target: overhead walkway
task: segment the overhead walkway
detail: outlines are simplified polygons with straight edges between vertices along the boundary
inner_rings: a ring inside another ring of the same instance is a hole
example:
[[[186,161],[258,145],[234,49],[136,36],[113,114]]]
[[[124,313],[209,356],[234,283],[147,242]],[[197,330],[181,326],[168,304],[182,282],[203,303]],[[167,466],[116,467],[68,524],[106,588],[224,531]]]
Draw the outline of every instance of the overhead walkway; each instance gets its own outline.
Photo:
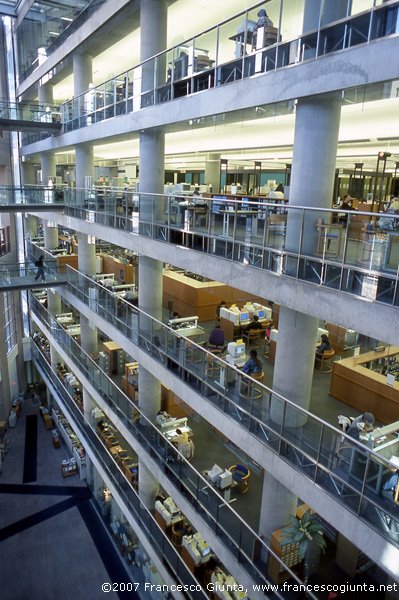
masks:
[[[31,262],[18,263],[17,265],[1,265],[0,270],[0,292],[15,290],[21,290],[42,288],[57,287],[66,284],[68,280],[68,274],[64,266],[57,266],[55,262],[44,261],[44,274],[38,276],[38,268]]]
[[[25,186],[21,187],[9,186],[0,186],[0,212],[22,212],[64,210],[64,195],[62,189],[55,189],[50,186]]]
[[[0,100],[0,129],[3,131],[29,131],[53,133],[59,133],[62,127],[60,114],[57,107],[34,103],[15,103],[4,100]]]

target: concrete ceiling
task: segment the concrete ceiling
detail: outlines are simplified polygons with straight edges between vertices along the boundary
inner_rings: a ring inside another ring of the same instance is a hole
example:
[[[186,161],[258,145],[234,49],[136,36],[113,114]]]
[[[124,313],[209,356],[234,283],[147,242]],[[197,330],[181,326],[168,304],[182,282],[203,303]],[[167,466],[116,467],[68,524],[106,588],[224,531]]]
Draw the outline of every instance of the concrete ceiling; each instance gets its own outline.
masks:
[[[264,163],[277,166],[291,161],[295,119],[293,111],[288,114],[277,114],[265,117],[263,107],[255,107],[252,112],[242,111],[238,114],[234,113],[234,121],[223,123],[220,119],[211,126],[197,127],[195,123],[186,123],[183,131],[166,131],[166,165],[178,168],[203,168],[206,153],[217,151],[230,162],[239,165],[249,161],[260,160]],[[389,151],[392,155],[389,168],[393,167],[394,161],[399,161],[399,98],[394,97],[369,102],[343,105],[342,110],[337,157],[337,166],[352,168],[355,162],[364,162],[364,169],[375,169],[378,150]],[[129,159],[138,160],[139,149],[137,136],[129,136],[127,139],[113,143],[96,145],[94,151],[96,158],[106,160]],[[233,118],[231,113],[228,118]]]

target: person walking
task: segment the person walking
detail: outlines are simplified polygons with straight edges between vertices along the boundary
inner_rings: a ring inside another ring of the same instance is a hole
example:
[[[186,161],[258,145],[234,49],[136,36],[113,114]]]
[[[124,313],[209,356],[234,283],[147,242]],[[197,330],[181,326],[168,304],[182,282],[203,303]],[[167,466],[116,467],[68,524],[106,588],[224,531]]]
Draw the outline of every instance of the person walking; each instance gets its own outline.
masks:
[[[44,256],[40,255],[39,259],[35,262],[35,266],[37,267],[37,271],[35,279],[36,282],[41,276],[41,281],[45,281],[44,261]]]

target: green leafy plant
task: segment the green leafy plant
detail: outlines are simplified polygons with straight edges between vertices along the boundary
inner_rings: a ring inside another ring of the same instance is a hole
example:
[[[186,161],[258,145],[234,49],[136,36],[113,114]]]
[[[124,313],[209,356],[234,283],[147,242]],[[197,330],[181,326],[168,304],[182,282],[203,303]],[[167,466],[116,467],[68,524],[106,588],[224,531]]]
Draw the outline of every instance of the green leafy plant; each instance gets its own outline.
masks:
[[[312,545],[324,552],[326,547],[326,543],[324,537],[324,533],[320,525],[311,515],[309,509],[299,518],[293,515],[290,516],[290,525],[284,528],[282,533],[283,537],[282,545],[293,544],[299,544],[298,548],[299,558],[304,559],[305,575],[305,583],[308,579],[309,563],[309,555]]]

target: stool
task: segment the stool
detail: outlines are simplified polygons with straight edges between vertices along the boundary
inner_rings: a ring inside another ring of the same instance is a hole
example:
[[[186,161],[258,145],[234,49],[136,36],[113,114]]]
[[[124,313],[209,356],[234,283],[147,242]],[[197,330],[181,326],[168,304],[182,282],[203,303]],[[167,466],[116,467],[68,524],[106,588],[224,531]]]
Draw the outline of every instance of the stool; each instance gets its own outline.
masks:
[[[263,381],[264,377],[264,371],[256,373],[252,373],[250,376],[253,381],[241,380],[240,383],[240,388],[239,395],[244,398],[249,399],[254,399],[259,400],[263,395],[263,390],[255,386],[255,381]],[[241,386],[242,385],[245,387],[241,388]]]
[[[316,354],[315,361],[316,367],[318,364],[321,373],[327,374],[332,372],[332,368],[333,358],[335,354],[334,350],[333,349],[329,350],[325,350],[321,355]]]
[[[246,342],[248,349],[252,346],[253,349],[254,348],[259,348],[259,344],[263,330],[261,329],[251,329],[247,331],[244,331],[242,336],[243,338]],[[252,345],[251,344],[252,341]]]

